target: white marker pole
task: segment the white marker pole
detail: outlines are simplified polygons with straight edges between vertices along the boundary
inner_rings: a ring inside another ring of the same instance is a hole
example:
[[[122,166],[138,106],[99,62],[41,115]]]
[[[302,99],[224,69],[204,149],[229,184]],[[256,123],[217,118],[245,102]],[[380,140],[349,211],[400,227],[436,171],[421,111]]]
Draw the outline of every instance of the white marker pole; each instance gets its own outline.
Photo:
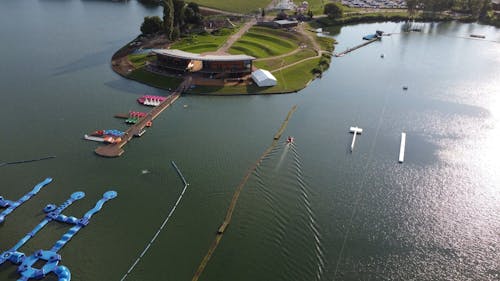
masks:
[[[358,133],[361,134],[363,130],[362,128],[356,127],[350,127],[350,132],[353,133],[353,137],[350,149],[351,153],[352,152],[354,148],[356,137],[356,136]]]
[[[402,132],[401,137],[400,149],[399,156],[399,163],[403,163],[404,161],[405,151],[406,133]]]

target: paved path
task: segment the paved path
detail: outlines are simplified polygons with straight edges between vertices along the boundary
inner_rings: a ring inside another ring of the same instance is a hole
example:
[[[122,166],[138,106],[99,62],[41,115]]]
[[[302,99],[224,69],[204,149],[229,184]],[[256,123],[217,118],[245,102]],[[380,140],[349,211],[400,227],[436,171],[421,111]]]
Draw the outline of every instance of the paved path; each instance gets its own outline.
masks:
[[[300,25],[297,28],[298,32],[299,32],[308,38],[309,42],[310,45],[311,43],[315,51],[316,51],[317,55],[312,57],[306,58],[301,60],[273,70],[270,72],[277,72],[282,70],[299,64],[309,60],[320,58],[323,52],[318,42],[313,38],[311,33],[307,32],[303,27],[304,26]],[[300,50],[301,49],[297,49],[296,51]]]
[[[245,23],[246,24],[242,27],[241,27],[239,31],[228,38],[228,39],[221,48],[218,49],[217,52],[222,54],[227,52],[232,45],[245,33],[254,25],[256,24],[256,19],[252,18],[249,22]]]

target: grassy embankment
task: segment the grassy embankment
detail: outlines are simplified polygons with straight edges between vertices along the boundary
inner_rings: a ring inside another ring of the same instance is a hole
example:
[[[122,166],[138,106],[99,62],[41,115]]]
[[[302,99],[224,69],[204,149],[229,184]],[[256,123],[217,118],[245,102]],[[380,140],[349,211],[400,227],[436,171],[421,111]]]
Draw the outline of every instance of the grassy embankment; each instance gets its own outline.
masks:
[[[254,63],[256,67],[265,69],[271,71],[278,81],[278,85],[271,87],[261,88],[254,84],[246,85],[218,87],[208,86],[198,86],[190,90],[190,93],[203,94],[263,94],[295,92],[305,87],[315,76],[314,69],[318,69],[327,70],[330,60],[323,57],[319,57],[306,36],[297,32],[292,32],[264,27],[255,26],[242,36],[228,51],[232,54],[248,54],[256,57],[257,59]],[[333,50],[333,39],[323,38],[318,40],[323,50]],[[298,62],[298,64],[288,67],[287,66]]]
[[[125,76],[128,78],[142,82],[151,86],[163,89],[175,89],[182,81],[182,79],[177,77],[168,77],[150,72],[146,71],[144,68],[147,62],[151,62],[157,59],[154,55],[142,54],[129,54],[127,59],[131,62],[135,69]],[[223,29],[213,34],[206,33],[204,34],[197,34],[182,38],[170,46],[171,48],[178,49],[190,52],[199,53],[215,51],[224,44],[229,36],[238,30],[237,28],[233,29]]]
[[[213,0],[191,0],[194,2],[206,7],[232,12],[245,14],[255,12],[260,8],[264,8],[268,6],[271,0],[233,0],[229,1]]]

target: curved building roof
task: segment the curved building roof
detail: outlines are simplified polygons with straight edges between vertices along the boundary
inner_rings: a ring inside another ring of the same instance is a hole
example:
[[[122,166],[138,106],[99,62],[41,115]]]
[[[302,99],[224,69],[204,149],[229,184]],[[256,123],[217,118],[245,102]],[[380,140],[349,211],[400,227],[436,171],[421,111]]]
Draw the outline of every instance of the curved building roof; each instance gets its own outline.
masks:
[[[173,49],[156,49],[152,52],[156,54],[184,59],[204,61],[238,61],[255,60],[256,58],[251,56],[240,54],[242,55],[205,55],[187,52],[181,50]]]

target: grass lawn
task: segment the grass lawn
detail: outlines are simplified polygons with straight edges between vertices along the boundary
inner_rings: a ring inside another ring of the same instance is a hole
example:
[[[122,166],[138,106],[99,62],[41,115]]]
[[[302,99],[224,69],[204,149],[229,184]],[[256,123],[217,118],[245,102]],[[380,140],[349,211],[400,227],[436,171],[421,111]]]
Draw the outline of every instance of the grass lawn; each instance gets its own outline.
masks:
[[[195,2],[201,5],[206,7],[218,9],[226,11],[241,13],[245,14],[257,11],[259,7],[260,8],[264,8],[268,6],[271,2],[271,0],[234,0],[230,1],[216,0],[192,0],[192,2]]]
[[[182,38],[178,41],[171,45],[170,49],[177,49],[190,52],[197,53],[201,53],[206,52],[215,51],[219,48],[226,42],[228,37],[230,36],[238,30],[238,28],[233,29],[224,29],[216,35],[208,34],[197,34]]]
[[[281,58],[271,59],[267,60],[263,60],[254,62],[254,65],[259,68],[261,68],[272,71],[273,70],[278,68],[284,65],[287,65],[301,60],[309,57],[313,57],[316,56],[316,52],[314,50],[310,49],[303,49],[298,52],[294,54]]]
[[[234,54],[245,54],[253,56],[257,58],[263,58],[285,54],[294,50],[298,47],[299,43],[295,37],[289,33],[269,28],[257,27],[253,27],[247,32],[229,49],[229,53]]]
[[[128,55],[128,58],[135,68],[140,68],[144,66],[145,66],[146,61],[152,61],[156,60],[156,57],[154,56],[149,56],[149,58],[147,53],[143,53],[145,54],[134,54]]]
[[[157,74],[147,71],[142,68],[140,68],[133,71],[127,75],[127,78],[133,79],[157,88],[169,90],[167,89],[175,89],[182,82],[182,78],[168,77]]]
[[[320,59],[311,59],[311,60],[272,74],[278,79],[278,85],[270,87],[261,88],[254,84],[247,86],[218,87],[198,86],[188,91],[188,93],[195,94],[229,95],[240,94],[244,95],[247,94],[267,94],[291,92],[299,91],[305,87],[309,81],[315,77],[310,70],[318,65]]]
[[[324,5],[330,2],[332,2],[328,0],[308,0],[309,5],[309,9],[312,11],[315,16],[323,14],[324,9]],[[295,4],[299,5],[304,1],[300,0],[294,0],[294,2]]]

